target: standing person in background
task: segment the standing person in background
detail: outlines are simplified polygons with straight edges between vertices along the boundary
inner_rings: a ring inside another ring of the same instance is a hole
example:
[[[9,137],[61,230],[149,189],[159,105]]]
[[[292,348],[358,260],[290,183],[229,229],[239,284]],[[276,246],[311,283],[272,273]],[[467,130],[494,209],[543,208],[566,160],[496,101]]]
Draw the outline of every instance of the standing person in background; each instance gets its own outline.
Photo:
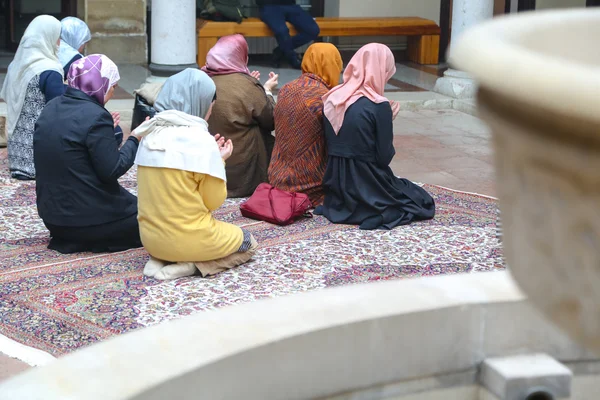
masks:
[[[73,62],[84,57],[83,54],[86,44],[91,40],[91,34],[90,30],[85,22],[75,17],[67,17],[61,20],[61,40],[58,57],[63,67],[64,75],[67,75],[70,67]]]
[[[5,81],[0,96],[6,101],[7,109],[8,158],[11,177],[20,180],[35,180],[35,171],[33,149],[33,138],[35,125],[46,104],[52,99],[62,95],[65,91],[65,86],[63,82],[63,70],[57,56],[60,43],[61,25],[57,19],[48,15],[42,15],[35,18],[26,29],[13,60],[9,66]]]
[[[301,69],[301,59],[294,49],[313,41],[319,36],[320,30],[317,24],[310,14],[297,5],[295,0],[256,0],[257,5],[260,7],[260,18],[273,32],[278,43],[278,47],[273,50],[273,59],[274,67],[277,68],[284,57],[292,67],[296,69]],[[292,24],[299,33],[292,38],[285,22]]]

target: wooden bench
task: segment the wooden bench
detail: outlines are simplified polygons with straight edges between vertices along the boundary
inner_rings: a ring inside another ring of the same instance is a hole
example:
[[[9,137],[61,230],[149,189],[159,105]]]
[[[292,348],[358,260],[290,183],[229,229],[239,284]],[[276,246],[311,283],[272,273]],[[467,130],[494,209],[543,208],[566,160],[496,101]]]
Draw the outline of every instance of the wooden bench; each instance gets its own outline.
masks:
[[[358,36],[408,36],[408,56],[411,61],[420,64],[437,64],[438,60],[440,33],[440,27],[433,21],[417,17],[362,18],[315,18],[320,28],[320,36],[325,37]],[[272,31],[259,18],[247,18],[240,24],[233,22],[221,22],[198,20],[198,49],[197,62],[199,66],[205,65],[207,52],[216,44],[219,37],[238,33],[248,37],[273,37]],[[288,23],[292,36],[296,33],[294,28]]]

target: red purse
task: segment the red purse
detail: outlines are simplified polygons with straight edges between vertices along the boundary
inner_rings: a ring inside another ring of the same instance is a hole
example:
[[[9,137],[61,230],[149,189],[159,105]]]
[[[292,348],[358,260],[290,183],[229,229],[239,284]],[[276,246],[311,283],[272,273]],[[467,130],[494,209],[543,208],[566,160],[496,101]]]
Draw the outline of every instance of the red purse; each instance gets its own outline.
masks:
[[[291,193],[276,188],[266,183],[261,183],[256,189],[252,196],[240,205],[241,214],[245,217],[265,221],[270,223],[284,226],[292,223],[297,219],[303,216],[312,217],[312,215],[307,211],[313,207],[307,195],[302,193]]]

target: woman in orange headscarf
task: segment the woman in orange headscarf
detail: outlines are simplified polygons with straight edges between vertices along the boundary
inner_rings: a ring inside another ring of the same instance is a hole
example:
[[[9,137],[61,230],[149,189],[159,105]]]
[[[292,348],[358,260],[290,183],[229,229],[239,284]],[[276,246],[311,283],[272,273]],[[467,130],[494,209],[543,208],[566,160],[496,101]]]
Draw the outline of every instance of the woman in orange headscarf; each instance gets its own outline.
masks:
[[[322,214],[334,223],[359,225],[361,229],[389,229],[415,221],[433,218],[435,213],[434,200],[425,190],[406,179],[396,177],[389,166],[395,154],[393,143],[393,121],[399,110],[399,104],[388,100],[384,95],[385,86],[396,70],[393,54],[387,46],[375,42],[361,48],[351,60],[344,72],[343,83],[330,91],[323,97],[328,158],[328,163],[323,183],[325,194],[324,204],[316,210],[316,214]]]
[[[269,182],[274,186],[285,191],[306,193],[314,206],[323,203],[322,183],[327,163],[327,157],[323,124],[323,105],[322,96],[339,83],[340,74],[343,67],[341,56],[335,45],[327,43],[315,43],[308,48],[302,60],[302,75],[297,79],[283,86],[280,90],[274,112],[276,139],[269,169]]]

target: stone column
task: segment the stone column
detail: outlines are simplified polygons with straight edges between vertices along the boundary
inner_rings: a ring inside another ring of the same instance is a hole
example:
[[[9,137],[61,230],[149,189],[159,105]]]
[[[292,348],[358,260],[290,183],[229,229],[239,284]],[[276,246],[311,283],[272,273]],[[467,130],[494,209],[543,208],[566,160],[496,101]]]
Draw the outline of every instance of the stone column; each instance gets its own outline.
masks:
[[[493,16],[494,4],[494,0],[453,0],[450,50],[451,52],[452,46],[464,31],[474,25]],[[475,82],[467,73],[450,68],[444,74],[444,76],[438,79],[433,91],[455,98],[462,99],[475,97],[477,87]]]
[[[196,35],[196,0],[152,0],[151,7],[152,12],[151,21],[151,61],[149,68],[153,76],[159,78],[165,78],[188,68],[197,68],[196,59],[197,48]]]

